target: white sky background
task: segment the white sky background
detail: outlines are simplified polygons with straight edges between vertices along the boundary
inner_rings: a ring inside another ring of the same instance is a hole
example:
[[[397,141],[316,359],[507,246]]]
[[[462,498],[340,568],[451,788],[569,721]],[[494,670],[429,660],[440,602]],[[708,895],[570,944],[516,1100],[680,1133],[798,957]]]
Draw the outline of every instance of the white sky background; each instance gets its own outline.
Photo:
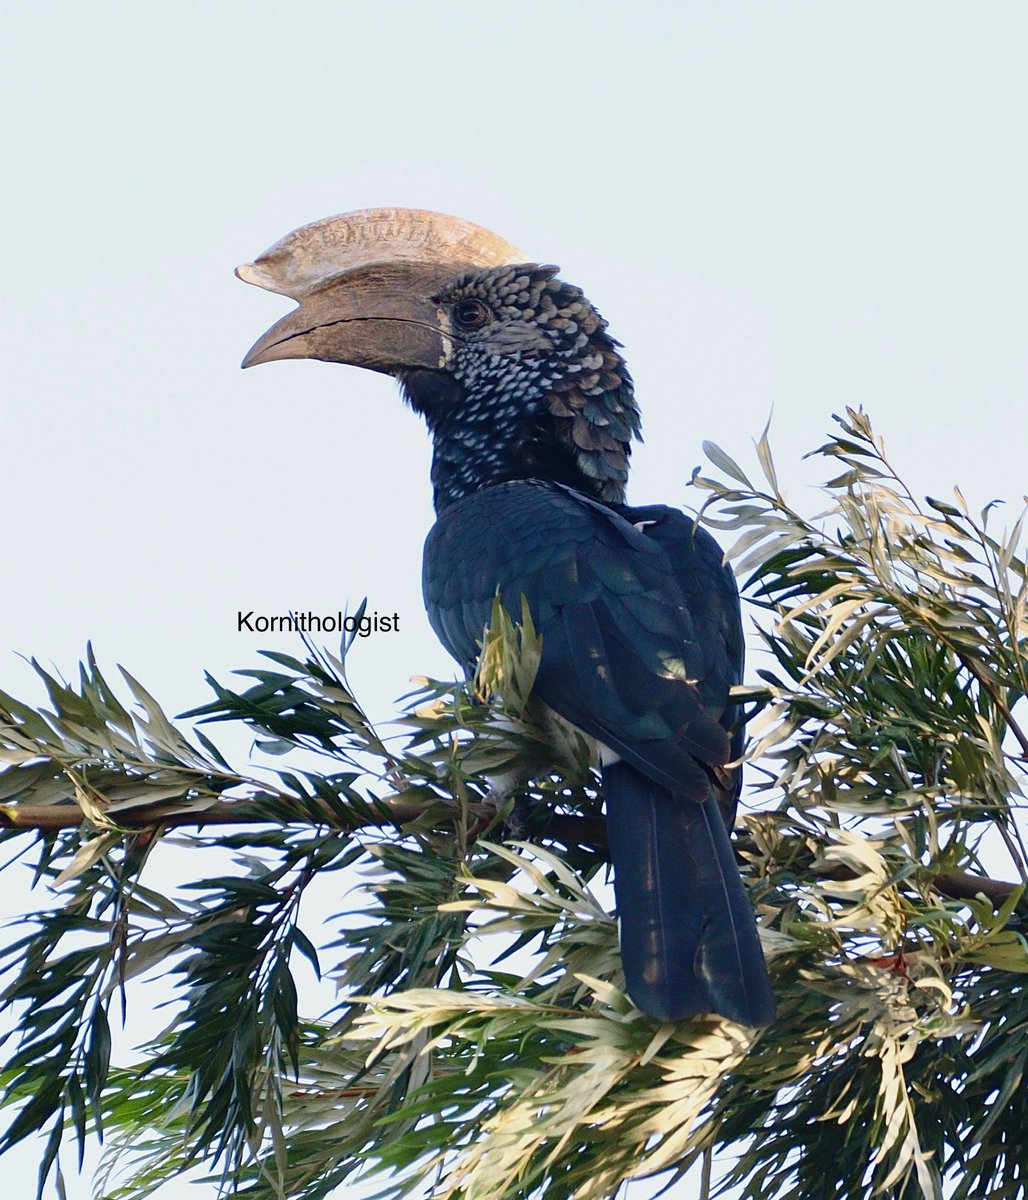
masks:
[[[387,378],[313,362],[276,363],[241,373],[238,360],[288,303],[237,282],[231,271],[299,224],[343,210],[387,204],[438,209],[485,224],[585,288],[625,345],[644,415],[646,444],[637,449],[630,500],[694,503],[683,487],[707,437],[744,462],[773,407],[772,446],[795,503],[814,512],[819,469],[800,462],[846,405],[865,405],[915,491],[945,495],[958,482],[973,503],[1007,498],[1012,521],[1025,488],[1028,373],[1028,8],[1020,4],[580,3],[80,3],[9,3],[3,6],[0,94],[3,127],[0,508],[4,515],[4,585],[0,592],[0,688],[38,699],[30,669],[15,655],[31,653],[71,674],[89,638],[106,667],[121,661],[174,713],[208,699],[202,676],[255,664],[259,647],[296,648],[294,638],[236,633],[236,611],[334,610],[369,596],[369,610],[400,613],[400,632],[369,639],[353,655],[352,678],[371,713],[386,719],[414,673],[451,675],[454,668],[429,631],[420,600],[420,545],[431,523],[428,439]],[[88,1195],[85,1181],[68,1180],[71,1200]]]

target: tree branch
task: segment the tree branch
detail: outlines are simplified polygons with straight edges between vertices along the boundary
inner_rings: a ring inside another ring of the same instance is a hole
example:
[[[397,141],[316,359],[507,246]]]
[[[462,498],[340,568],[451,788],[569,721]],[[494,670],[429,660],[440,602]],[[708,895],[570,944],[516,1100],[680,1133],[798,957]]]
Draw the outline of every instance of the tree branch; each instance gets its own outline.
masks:
[[[257,824],[282,824],[280,817],[269,815],[265,803],[243,800],[220,800],[203,809],[186,809],[179,805],[163,803],[134,806],[111,814],[111,823],[121,829],[136,830],[193,826]],[[51,832],[80,826],[87,818],[77,803],[71,801],[55,804],[0,804],[0,829]],[[376,802],[383,810],[381,815],[355,817],[349,822],[340,819],[340,813],[327,805],[308,800],[298,818],[307,823],[323,822],[337,828],[355,829],[364,826],[382,826],[407,823],[424,814],[425,805],[401,801],[399,796],[391,796]],[[285,804],[296,804],[296,798],[280,794],[267,794],[269,799]]]
[[[117,827],[137,831],[193,826],[260,824],[281,824],[281,818],[269,814],[264,803],[244,800],[219,800],[203,810],[188,810],[172,804],[141,805],[118,813]],[[402,826],[424,816],[426,805],[405,801],[397,794],[375,801],[380,811],[342,820],[339,811],[317,802],[306,801],[306,811],[297,816],[305,822],[323,821],[334,828],[355,830],[364,827]],[[81,825],[87,818],[76,802],[53,804],[0,804],[0,828],[16,831],[53,832]],[[932,882],[939,892],[952,899],[972,899],[981,894],[997,907],[1022,885],[958,871],[946,871],[935,875]],[[567,844],[606,848],[607,838],[603,818],[553,814],[546,827],[546,836]],[[490,825],[498,813],[495,804],[478,804],[471,809],[482,831]],[[843,867],[837,867],[826,874],[834,878],[853,878],[856,874]],[[283,803],[295,803],[295,798],[279,794],[268,797]]]

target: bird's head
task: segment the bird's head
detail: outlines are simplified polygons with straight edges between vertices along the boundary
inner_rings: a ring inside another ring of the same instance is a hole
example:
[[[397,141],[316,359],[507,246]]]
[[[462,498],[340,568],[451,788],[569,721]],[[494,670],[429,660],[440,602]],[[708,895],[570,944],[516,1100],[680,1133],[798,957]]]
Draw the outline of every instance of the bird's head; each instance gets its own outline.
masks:
[[[630,376],[603,319],[579,289],[557,278],[557,267],[533,263],[497,235],[460,219],[417,210],[377,209],[346,214],[300,228],[236,272],[242,280],[293,297],[300,306],[269,329],[246,355],[243,366],[290,358],[312,358],[359,366],[396,376],[409,403],[426,418],[435,443],[433,476],[439,508],[478,488],[513,478],[540,478],[566,483],[604,500],[623,500],[631,441],[640,431]]]

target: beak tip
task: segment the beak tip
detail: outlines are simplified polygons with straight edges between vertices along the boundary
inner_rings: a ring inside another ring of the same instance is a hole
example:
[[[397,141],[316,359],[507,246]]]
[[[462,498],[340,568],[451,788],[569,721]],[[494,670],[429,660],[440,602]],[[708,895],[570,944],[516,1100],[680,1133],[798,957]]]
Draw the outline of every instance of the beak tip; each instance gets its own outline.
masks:
[[[240,364],[240,369],[247,369],[270,360],[267,353],[269,348],[263,344],[266,339],[262,338],[249,349]]]

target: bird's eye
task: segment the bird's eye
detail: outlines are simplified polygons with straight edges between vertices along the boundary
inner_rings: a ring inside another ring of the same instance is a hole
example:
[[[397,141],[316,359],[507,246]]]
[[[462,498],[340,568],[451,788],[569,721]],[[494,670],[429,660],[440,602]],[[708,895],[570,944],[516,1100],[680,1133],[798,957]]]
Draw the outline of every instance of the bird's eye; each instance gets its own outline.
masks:
[[[457,325],[465,330],[475,330],[480,329],[486,325],[492,317],[492,313],[488,306],[482,301],[474,298],[467,298],[457,302],[453,309],[453,316]]]

